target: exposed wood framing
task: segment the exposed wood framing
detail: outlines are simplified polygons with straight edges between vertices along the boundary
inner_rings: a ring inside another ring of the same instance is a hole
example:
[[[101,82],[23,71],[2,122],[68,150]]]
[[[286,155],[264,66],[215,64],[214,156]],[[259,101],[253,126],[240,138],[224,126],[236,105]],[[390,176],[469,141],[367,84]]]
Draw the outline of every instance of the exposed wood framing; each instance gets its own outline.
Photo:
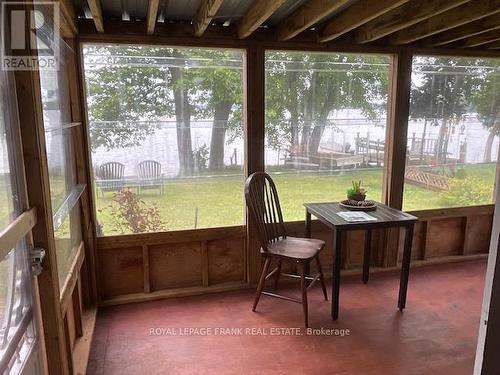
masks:
[[[485,33],[494,30],[500,29],[500,20],[498,14],[493,15],[473,22],[453,29],[448,31],[431,37],[425,41],[426,44],[432,46],[440,46],[467,38]]]
[[[79,276],[80,272],[84,259],[85,253],[83,240],[78,247],[75,253],[74,259],[69,269],[68,274],[61,290],[60,294],[62,315],[65,314],[70,303],[72,303],[72,296],[74,292]]]
[[[366,24],[357,31],[355,37],[356,42],[361,43],[367,43],[381,38],[398,31],[402,30],[436,15],[468,2],[470,0],[425,0],[421,1],[412,1]]]
[[[336,38],[382,15],[408,2],[410,0],[379,0],[374,2],[373,0],[362,0],[355,3],[329,21],[321,31],[319,39],[322,43]]]
[[[244,82],[244,92],[245,98],[244,102],[246,117],[246,149],[247,153],[246,176],[248,176],[255,172],[265,170],[264,154],[265,142],[265,99],[265,52],[263,48],[259,47],[254,47],[247,50],[245,62],[245,70],[246,74]],[[256,226],[248,211],[247,212],[247,270],[246,270],[249,283],[255,283],[258,279],[260,268],[260,245],[257,239]]]
[[[29,233],[36,223],[36,210],[37,209],[33,208],[28,211],[21,214],[5,228],[0,232],[0,261],[2,261],[8,254],[11,250],[15,248],[18,242]]]
[[[485,48],[495,50],[499,50],[500,48],[500,42],[495,42],[491,43],[487,45],[483,46],[483,48]]]
[[[67,64],[71,114],[72,121],[76,121],[82,124],[73,130],[74,149],[75,155],[77,184],[87,185],[81,196],[81,217],[82,237],[85,244],[85,268],[81,271],[85,273],[83,289],[85,293],[84,306],[87,307],[96,303],[97,297],[95,254],[95,228],[93,224],[93,212],[94,206],[92,201],[93,197],[91,190],[92,183],[90,179],[91,174],[88,137],[86,116],[84,110],[81,79],[79,59],[80,53],[79,43],[72,39],[66,41],[74,52],[67,55]]]
[[[409,101],[411,82],[412,54],[407,52],[403,52],[394,56],[392,66],[390,80],[390,91],[388,97],[390,98],[388,111],[389,115],[386,139],[385,166],[386,164],[383,193],[385,203],[394,208],[401,209],[403,200],[404,173],[406,160],[407,136],[409,109]]]
[[[148,3],[147,13],[146,17],[147,29],[147,34],[150,35],[154,33],[159,5],[160,0],[149,0]]]
[[[475,47],[482,46],[486,44],[498,41],[500,41],[500,30],[496,30],[489,32],[485,33],[465,39],[460,43],[460,47],[465,48]]]
[[[407,44],[454,28],[500,12],[500,0],[478,1],[474,0],[445,12],[432,17],[410,28],[400,31],[389,39],[394,44]]]
[[[60,0],[59,3],[60,9],[60,13],[61,17],[60,18],[61,34],[65,37],[74,37],[78,32],[76,21],[77,19],[75,11],[73,4],[70,0]]]
[[[251,34],[265,21],[286,1],[284,0],[255,0],[250,6],[243,17],[238,23],[238,38],[246,38]]]
[[[87,0],[88,5],[93,18],[93,21],[97,32],[103,33],[104,31],[104,22],[101,4],[100,0]]]
[[[68,374],[70,368],[66,351],[67,345],[63,319],[60,307],[59,285],[53,224],[47,161],[46,155],[45,134],[43,122],[40,82],[37,71],[15,71],[18,106],[23,109],[19,113],[21,134],[24,154],[28,196],[30,205],[37,208],[37,223],[33,228],[32,233],[34,245],[46,249],[46,255],[43,262],[44,271],[37,278],[39,292],[41,304],[41,314],[44,332],[44,336],[49,374]],[[33,54],[34,50],[27,49],[24,53],[27,57]]]
[[[194,34],[197,36],[201,36],[205,31],[211,22],[213,18],[222,4],[223,0],[201,0],[200,4],[197,11],[193,21],[194,25]]]
[[[349,0],[308,0],[283,20],[278,27],[277,33],[279,40],[286,40],[291,39],[337,10],[349,2]]]

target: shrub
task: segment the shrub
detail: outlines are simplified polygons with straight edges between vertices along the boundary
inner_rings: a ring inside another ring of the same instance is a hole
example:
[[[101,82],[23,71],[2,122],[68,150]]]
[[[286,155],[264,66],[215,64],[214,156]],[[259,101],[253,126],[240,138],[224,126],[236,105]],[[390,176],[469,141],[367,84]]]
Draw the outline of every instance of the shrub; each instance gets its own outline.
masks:
[[[452,178],[449,183],[449,191],[443,193],[443,198],[448,205],[455,206],[462,206],[478,204],[487,204],[492,202],[492,190],[491,185],[480,179],[467,176],[463,178]]]
[[[109,205],[110,213],[115,228],[122,233],[137,233],[163,231],[167,229],[161,218],[159,210],[156,204],[148,205],[137,196],[137,194],[130,190],[125,190],[114,194],[113,200],[115,204]]]

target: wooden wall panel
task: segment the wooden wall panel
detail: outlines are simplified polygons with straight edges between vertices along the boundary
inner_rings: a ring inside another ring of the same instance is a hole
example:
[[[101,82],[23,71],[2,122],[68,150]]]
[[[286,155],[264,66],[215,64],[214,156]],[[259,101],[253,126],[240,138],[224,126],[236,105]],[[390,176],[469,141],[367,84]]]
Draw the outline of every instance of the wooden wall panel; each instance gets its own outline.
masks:
[[[466,248],[464,252],[466,254],[488,253],[489,249],[491,233],[492,229],[492,217],[488,215],[481,215],[479,216],[470,216],[468,219],[468,240]]]
[[[427,250],[427,257],[434,257],[455,255],[459,255],[463,249],[464,236],[462,218],[450,218],[448,219],[432,220],[432,224],[430,228],[430,237],[428,241],[429,246]]]
[[[149,268],[151,288],[152,291],[179,287],[202,286],[202,280],[201,243],[197,241],[193,242],[149,246],[149,258],[150,264]]]
[[[124,294],[141,292],[143,289],[143,274],[142,247],[124,247],[124,248],[102,251],[99,255],[99,272],[101,291],[101,297],[106,298]]]
[[[412,260],[420,260],[424,259],[425,255],[426,230],[426,222],[417,222],[414,229],[414,232],[412,248]],[[402,250],[399,256],[399,260],[402,256]]]
[[[208,280],[210,285],[232,281],[245,281],[245,243],[244,238],[229,238],[211,241],[207,241],[208,263]]]

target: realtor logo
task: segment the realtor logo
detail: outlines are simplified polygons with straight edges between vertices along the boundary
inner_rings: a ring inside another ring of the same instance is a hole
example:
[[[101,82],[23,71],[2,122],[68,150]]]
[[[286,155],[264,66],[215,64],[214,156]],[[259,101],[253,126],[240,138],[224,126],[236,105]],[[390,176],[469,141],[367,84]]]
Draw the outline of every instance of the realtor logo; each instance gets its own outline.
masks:
[[[59,29],[60,23],[59,2],[49,1],[19,2],[1,1],[1,32],[2,36],[1,47],[1,69],[6,70],[59,70]]]

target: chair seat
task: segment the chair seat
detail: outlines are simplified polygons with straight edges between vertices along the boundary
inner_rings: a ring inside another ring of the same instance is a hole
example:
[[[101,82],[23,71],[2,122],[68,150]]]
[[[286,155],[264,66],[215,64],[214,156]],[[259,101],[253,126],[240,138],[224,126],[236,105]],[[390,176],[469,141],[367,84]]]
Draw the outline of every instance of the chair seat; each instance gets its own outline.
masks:
[[[310,259],[315,257],[317,253],[323,249],[325,242],[321,240],[315,239],[291,237],[285,237],[287,238],[282,238],[273,243],[268,246],[268,253],[276,256],[297,259]]]

